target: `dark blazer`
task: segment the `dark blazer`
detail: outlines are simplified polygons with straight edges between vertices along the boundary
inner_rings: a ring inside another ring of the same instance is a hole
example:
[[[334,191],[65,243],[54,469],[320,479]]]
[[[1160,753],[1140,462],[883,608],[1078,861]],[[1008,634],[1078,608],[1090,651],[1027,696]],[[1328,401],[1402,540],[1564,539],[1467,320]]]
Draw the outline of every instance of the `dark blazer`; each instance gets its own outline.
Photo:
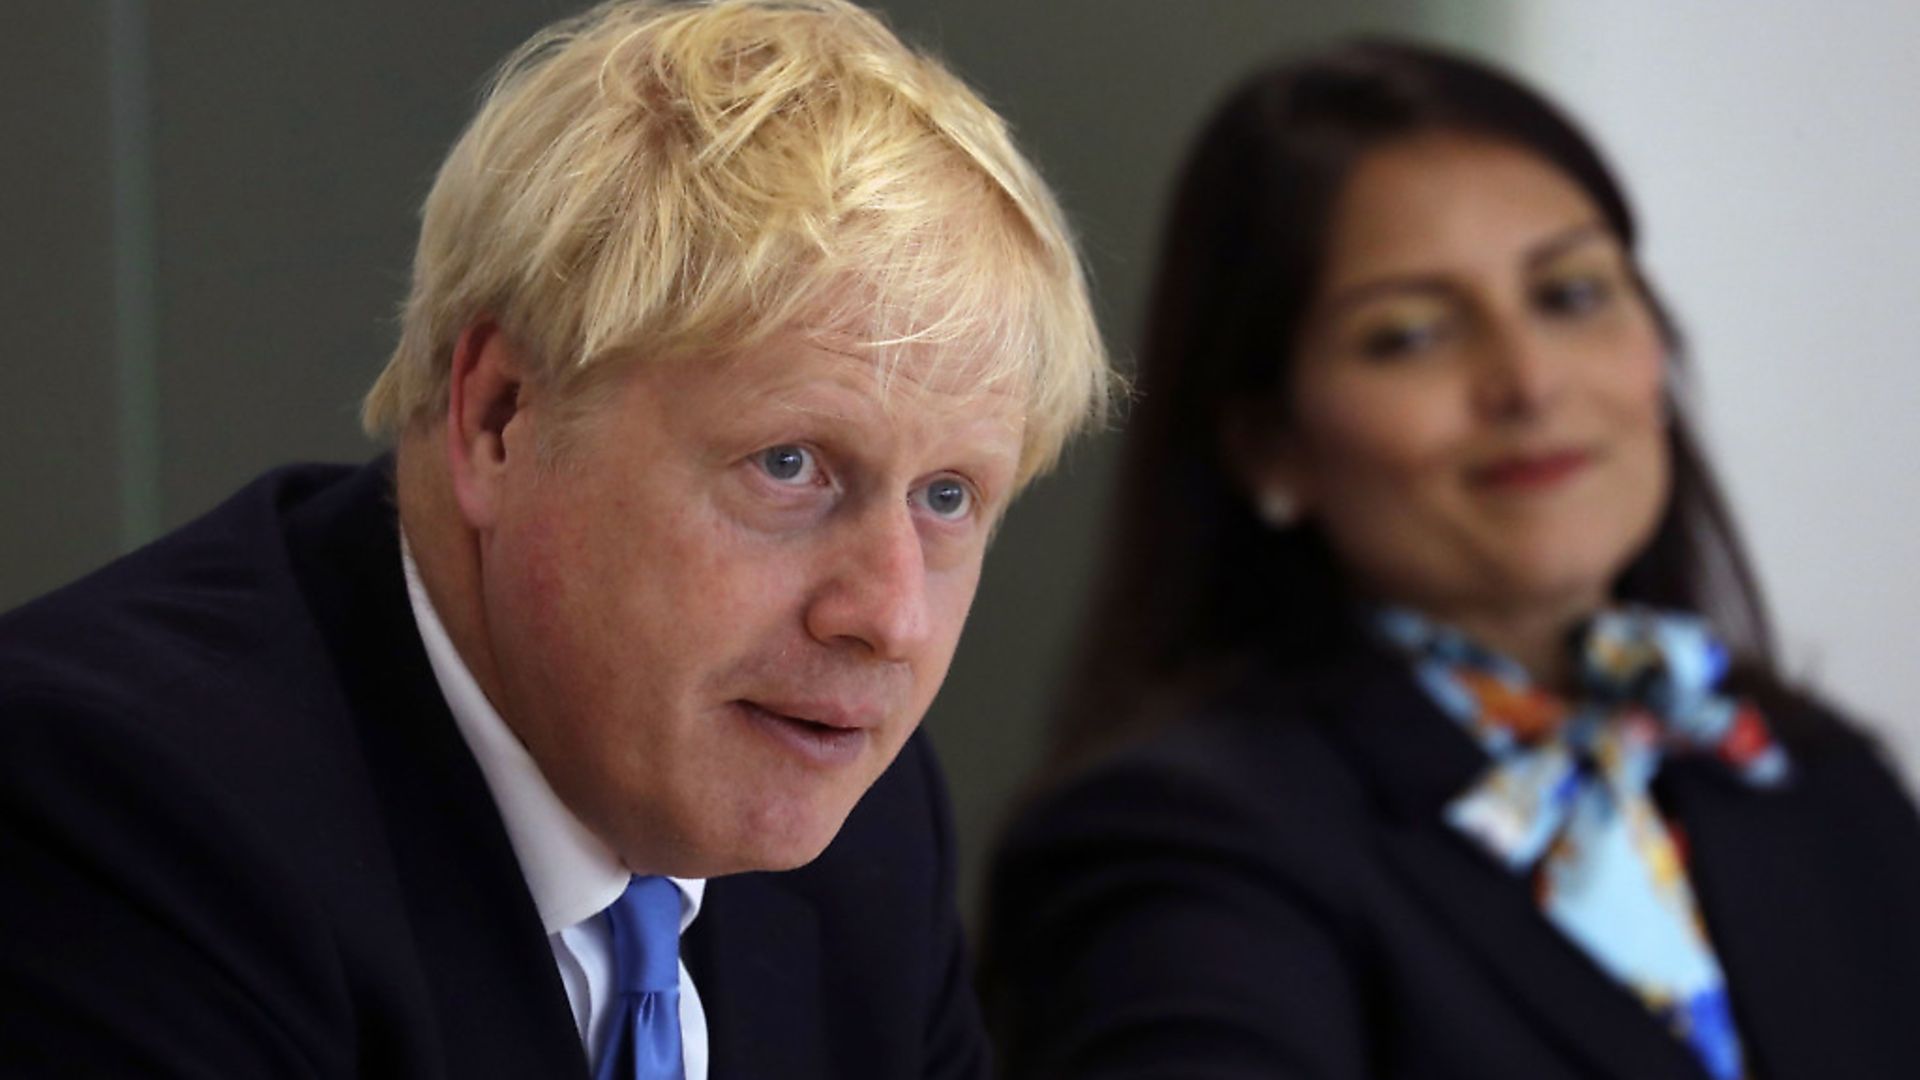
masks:
[[[387,462],[356,470],[308,466],[269,473],[199,522],[0,620],[0,996],[0,1075],[222,1077],[585,1077],[587,1066],[543,929],[485,783],[440,697],[406,602]],[[978,1077],[987,1067],[953,902],[953,849],[945,794],[927,743],[916,736],[858,806],[828,852],[804,870],[714,879],[684,951],[708,1014],[713,1078]]]
[[[990,1019],[1008,1075],[1023,1077],[1338,1078],[1705,1080],[1705,1071],[1641,1006],[1538,913],[1528,887],[1442,821],[1440,808],[1486,764],[1480,749],[1430,703],[1399,662],[1371,653],[1293,682],[1266,675],[1211,709],[1117,752],[1031,805],[1014,826],[993,869],[984,971]],[[1691,848],[1691,876],[1728,979],[1753,1079],[1873,1080],[1920,1075],[1920,821],[1875,751],[1818,712],[1780,718],[1800,775],[1788,791],[1755,791],[1707,760],[1670,761],[1655,789]]]

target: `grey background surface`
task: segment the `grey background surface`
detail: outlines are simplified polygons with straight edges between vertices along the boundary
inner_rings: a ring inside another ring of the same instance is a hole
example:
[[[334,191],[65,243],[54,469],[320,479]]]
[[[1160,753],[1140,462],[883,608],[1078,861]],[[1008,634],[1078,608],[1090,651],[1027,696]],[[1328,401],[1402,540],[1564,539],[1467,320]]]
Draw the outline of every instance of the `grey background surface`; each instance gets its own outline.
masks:
[[[355,0],[322,4],[80,0],[18,6],[0,46],[0,235],[7,236],[0,310],[10,346],[0,380],[0,608],[11,607],[200,512],[262,469],[292,459],[362,460],[376,451],[357,430],[356,403],[391,348],[415,230],[415,209],[491,66],[530,31],[577,5],[548,0],[404,4]],[[1058,189],[1084,237],[1108,337],[1124,363],[1130,354],[1168,176],[1198,119],[1227,84],[1261,58],[1359,29],[1394,29],[1485,46],[1503,27],[1470,5],[1279,3],[1262,0],[892,0],[878,5],[907,37],[943,56],[1000,109]],[[1112,475],[1110,437],[1087,444],[1016,506],[997,543],[948,684],[927,720],[949,767],[963,845],[963,888],[970,903],[993,828],[1032,762],[1090,576]]]

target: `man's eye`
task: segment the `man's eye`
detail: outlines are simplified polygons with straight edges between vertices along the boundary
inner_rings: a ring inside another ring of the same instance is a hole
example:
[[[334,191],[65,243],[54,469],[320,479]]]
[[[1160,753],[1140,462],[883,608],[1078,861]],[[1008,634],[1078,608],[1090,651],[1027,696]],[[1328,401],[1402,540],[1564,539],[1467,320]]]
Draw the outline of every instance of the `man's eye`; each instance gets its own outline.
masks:
[[[784,484],[800,485],[811,482],[819,471],[812,452],[803,447],[792,445],[779,445],[758,452],[758,464],[762,471],[771,478]]]
[[[915,496],[934,516],[954,521],[967,515],[972,505],[972,495],[967,486],[958,480],[940,479],[926,485]]]

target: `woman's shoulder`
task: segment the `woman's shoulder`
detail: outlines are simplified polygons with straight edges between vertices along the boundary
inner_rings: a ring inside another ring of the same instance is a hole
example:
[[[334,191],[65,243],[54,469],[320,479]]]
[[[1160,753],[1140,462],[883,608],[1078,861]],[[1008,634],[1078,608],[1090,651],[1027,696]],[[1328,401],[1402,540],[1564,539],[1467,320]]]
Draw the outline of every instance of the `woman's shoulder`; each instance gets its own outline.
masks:
[[[1915,815],[1913,800],[1894,750],[1874,727],[1862,722],[1839,704],[1807,688],[1777,686],[1769,692],[1752,695],[1775,737],[1784,749],[1801,785],[1818,801],[1855,814],[1875,812],[1910,821]]]
[[[1312,678],[1247,674],[1223,685],[1202,689],[1170,692],[1141,724],[1082,756],[1057,779],[1061,787],[1098,787],[1121,783],[1201,784],[1209,787],[1250,785],[1268,791],[1282,778],[1312,788],[1342,771],[1333,757],[1336,748],[1326,739],[1320,682]]]
[[[1324,672],[1304,677],[1257,674],[1186,699],[1184,707],[1163,709],[1154,721],[1048,775],[1015,813],[1002,853],[1056,853],[1091,844],[1110,852],[1127,846],[1185,848],[1191,858],[1229,858],[1312,868],[1315,873],[1341,861],[1333,853],[1357,843],[1376,812],[1369,787],[1335,731],[1345,706]]]
[[[1731,680],[1731,689],[1757,707],[1772,735],[1794,761],[1805,767],[1824,771],[1869,769],[1897,771],[1892,752],[1872,726],[1862,722],[1841,705],[1812,688],[1786,681],[1768,672],[1736,668]]]

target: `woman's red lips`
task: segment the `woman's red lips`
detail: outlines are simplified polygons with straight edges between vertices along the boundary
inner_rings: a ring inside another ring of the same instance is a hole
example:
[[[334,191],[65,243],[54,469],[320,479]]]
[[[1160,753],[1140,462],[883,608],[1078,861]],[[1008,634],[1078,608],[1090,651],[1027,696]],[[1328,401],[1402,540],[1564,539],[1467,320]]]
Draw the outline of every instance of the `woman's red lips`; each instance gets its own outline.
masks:
[[[1538,455],[1519,455],[1502,459],[1474,470],[1472,476],[1475,482],[1489,488],[1512,491],[1539,490],[1554,486],[1574,475],[1590,463],[1592,455],[1584,451],[1570,450]]]

